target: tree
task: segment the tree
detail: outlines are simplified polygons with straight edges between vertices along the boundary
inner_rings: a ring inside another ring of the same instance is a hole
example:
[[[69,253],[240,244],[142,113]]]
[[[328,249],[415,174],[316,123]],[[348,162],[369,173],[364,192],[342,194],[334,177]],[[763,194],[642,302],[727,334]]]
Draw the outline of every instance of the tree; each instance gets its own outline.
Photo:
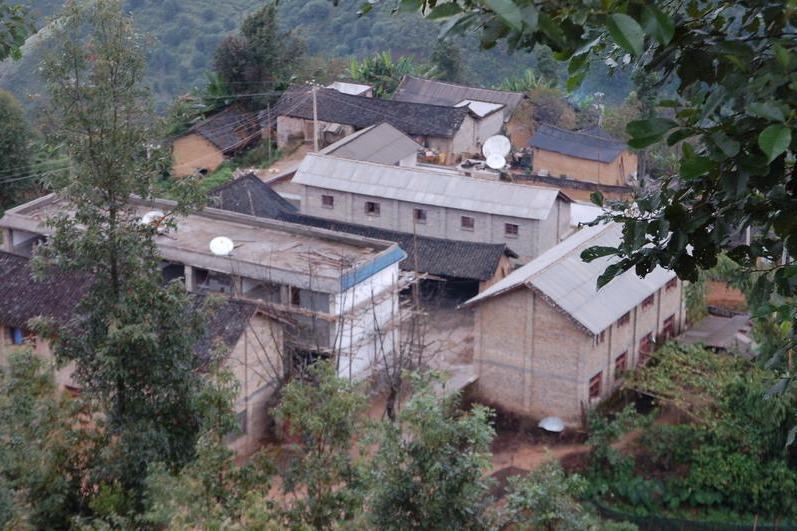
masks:
[[[759,258],[780,265],[760,281],[760,292],[792,296],[797,286],[792,282],[797,266],[783,256],[797,256],[797,218],[794,214],[797,203],[797,135],[792,134],[797,116],[797,89],[794,78],[797,55],[797,10],[781,1],[719,0],[686,3],[629,1],[595,4],[562,2],[530,3],[523,0],[484,2],[473,0],[441,4],[426,0],[402,2],[403,8],[420,9],[430,18],[446,18],[446,29],[455,33],[478,29],[487,48],[504,39],[511,49],[531,49],[539,43],[549,45],[559,58],[569,59],[568,89],[575,89],[583,79],[591,57],[603,54],[614,56],[614,64],[633,63],[635,68],[660,77],[660,83],[675,83],[674,98],[658,101],[658,108],[671,109],[672,115],[646,118],[627,124],[631,147],[640,149],[665,140],[670,145],[682,142],[679,175],[665,177],[635,201],[637,209],[620,209],[610,218],[625,225],[623,243],[616,249],[594,250],[585,254],[587,260],[610,252],[621,258],[598,280],[601,286],[623,271],[633,268],[642,276],[658,265],[675,270],[682,279],[696,280],[699,269],[713,268],[721,251],[751,270]],[[749,226],[757,229],[750,245],[739,243],[735,236]],[[792,323],[797,319],[797,311],[788,306],[782,311]],[[788,349],[797,341],[791,336]]]
[[[436,396],[424,379],[415,376],[415,392],[399,416],[398,424],[384,423],[378,426],[375,441],[379,447],[373,459],[368,465],[368,502],[372,524],[379,529],[484,529],[487,517],[486,510],[491,500],[489,496],[490,483],[485,478],[485,473],[489,468],[490,445],[496,433],[490,423],[491,411],[486,407],[476,406],[469,412],[463,412],[458,408],[457,397],[442,399]]]
[[[304,44],[290,32],[280,31],[276,2],[269,2],[245,19],[238,35],[231,35],[221,42],[214,56],[214,69],[224,83],[236,94],[255,94],[249,104],[258,105],[273,98],[272,92],[284,89],[290,81],[293,74],[293,69],[300,61],[304,53]]]
[[[0,123],[4,124],[0,132],[0,208],[12,205],[21,189],[31,180],[32,151],[31,146],[33,133],[26,120],[23,109],[14,96],[5,91],[0,91]]]
[[[464,67],[462,58],[459,47],[450,40],[440,40],[435,44],[431,58],[431,62],[439,72],[439,79],[452,82],[461,82],[462,80]]]
[[[402,79],[406,75],[414,75],[430,79],[437,78],[440,74],[435,66],[417,65],[410,56],[404,56],[396,61],[389,52],[381,52],[365,58],[360,61],[352,60],[349,69],[349,74],[354,81],[374,86],[374,97],[387,98],[392,97]]]
[[[102,465],[94,470],[94,480],[132,495],[131,510],[139,506],[147,464],[161,461],[176,468],[191,460],[201,421],[195,398],[204,386],[193,346],[202,333],[200,312],[194,311],[182,285],[176,282],[163,287],[158,254],[153,239],[157,228],[142,224],[129,202],[131,193],[147,197],[156,175],[147,156],[152,124],[146,90],[141,83],[145,70],[145,41],[133,30],[132,19],[122,14],[120,0],[100,0],[84,6],[72,1],[65,6],[61,25],[54,30],[58,50],[45,59],[42,70],[52,98],[50,111],[54,140],[63,143],[74,171],[52,183],[65,209],[47,221],[53,233],[36,257],[39,264],[55,264],[66,270],[79,270],[92,277],[92,284],[75,317],[63,328],[40,322],[38,330],[51,340],[58,361],[76,363],[75,376],[86,400],[105,413],[97,421],[105,437]],[[160,223],[167,228],[171,214],[185,213],[195,201],[190,181],[184,182],[185,199]]]
[[[15,4],[7,5],[4,1],[0,6],[0,61],[10,57],[17,59],[21,58],[21,53],[20,49],[27,37],[35,31],[29,14],[27,8],[20,4]]]
[[[559,85],[562,78],[562,66],[554,57],[551,48],[545,45],[539,45],[534,48],[534,54],[536,61],[536,69],[540,75],[550,86],[555,87]]]
[[[292,465],[283,478],[283,492],[294,497],[284,511],[286,522],[293,527],[306,527],[316,529],[327,529],[338,523],[350,520],[362,509],[362,499],[358,475],[351,453],[352,442],[363,429],[361,417],[366,404],[364,396],[349,382],[337,376],[334,365],[327,361],[320,361],[308,368],[306,379],[294,379],[283,388],[282,400],[275,412],[278,419],[284,423],[291,437],[297,437],[299,442],[295,446],[296,456]]]

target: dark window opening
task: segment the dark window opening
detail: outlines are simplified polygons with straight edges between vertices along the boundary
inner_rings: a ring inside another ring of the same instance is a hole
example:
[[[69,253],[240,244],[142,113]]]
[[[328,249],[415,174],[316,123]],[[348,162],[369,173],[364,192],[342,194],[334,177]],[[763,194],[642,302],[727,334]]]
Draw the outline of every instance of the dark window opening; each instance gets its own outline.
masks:
[[[517,224],[507,223],[505,225],[505,235],[508,237],[517,237],[519,234],[519,227]]]
[[[334,206],[334,197],[330,195],[322,195],[322,207],[327,208],[333,208]]]
[[[366,215],[375,216],[380,216],[380,204],[376,202],[368,201],[365,204],[365,211]]]
[[[590,379],[589,384],[589,398],[592,399],[599,398],[601,394],[602,376],[602,371],[601,371]]]
[[[413,210],[413,218],[415,222],[421,224],[425,224],[427,220],[427,214],[426,210],[417,208]]]
[[[475,221],[473,217],[467,216],[461,216],[461,228],[464,230],[470,230],[470,231],[474,230],[475,225]]]

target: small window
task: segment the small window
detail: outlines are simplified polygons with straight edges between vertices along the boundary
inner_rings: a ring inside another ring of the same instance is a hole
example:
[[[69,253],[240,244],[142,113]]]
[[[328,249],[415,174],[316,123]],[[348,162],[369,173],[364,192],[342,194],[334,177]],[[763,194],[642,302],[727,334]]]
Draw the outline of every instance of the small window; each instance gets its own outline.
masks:
[[[650,356],[653,346],[653,342],[652,335],[653,334],[649,333],[640,340],[639,347],[639,364],[644,365],[647,361]]]
[[[461,216],[461,228],[464,230],[473,231],[475,226],[475,221],[473,217],[467,216]]]
[[[594,345],[599,345],[605,342],[606,336],[606,331],[604,330],[595,336],[594,341]]]
[[[601,394],[602,376],[602,371],[592,377],[589,382],[589,398],[592,399],[599,398]]]
[[[675,336],[675,314],[668,316],[664,321],[662,331],[663,336],[665,341],[671,337]]]
[[[626,372],[627,368],[627,351],[622,353],[615,359],[615,363],[614,370],[615,378],[620,378]]]
[[[645,309],[651,306],[653,306],[654,302],[654,295],[651,295],[642,301],[642,308]]]
[[[21,345],[25,343],[26,334],[24,330],[20,328],[11,328],[10,331],[11,340],[12,344],[17,345]]]
[[[676,288],[678,280],[677,277],[675,277],[667,282],[665,288],[666,286],[666,291],[671,291],[671,290]]]
[[[380,205],[378,202],[366,201],[365,204],[365,214],[371,216],[380,216]]]
[[[508,237],[516,238],[519,234],[519,227],[517,224],[507,223],[505,225],[505,235]]]
[[[416,223],[423,224],[427,223],[427,212],[425,209],[415,208],[413,211],[413,218]]]
[[[330,195],[322,195],[322,207],[327,208],[334,208],[334,196]]]
[[[301,297],[299,289],[294,287],[290,287],[290,302],[292,306],[301,306]]]
[[[617,324],[618,327],[622,327],[630,322],[630,312],[627,312],[618,319]]]

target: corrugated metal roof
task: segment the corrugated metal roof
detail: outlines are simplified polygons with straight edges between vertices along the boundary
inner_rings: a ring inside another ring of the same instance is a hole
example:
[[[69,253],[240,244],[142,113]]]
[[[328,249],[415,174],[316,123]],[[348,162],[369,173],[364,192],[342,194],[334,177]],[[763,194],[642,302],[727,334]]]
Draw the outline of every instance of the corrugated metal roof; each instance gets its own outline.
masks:
[[[360,96],[373,89],[370,85],[353,83],[336,81],[327,86],[327,87],[338,91],[345,94],[354,95]]]
[[[407,157],[416,154],[421,147],[410,138],[388,123],[383,123],[356,132],[324,148],[321,153],[332,155],[342,158],[386,164],[395,164]]]
[[[493,103],[474,100],[466,99],[456,104],[455,107],[461,107],[466,106],[475,114],[480,118],[483,118],[503,108],[504,104]]]
[[[308,154],[297,171],[292,181],[298,184],[380,198],[384,198],[474,212],[480,212],[526,219],[547,219],[558,196],[570,201],[556,189],[536,187],[478,179],[426,170],[416,167],[403,167],[348,160],[319,154]]]
[[[411,76],[404,76],[393,98],[398,101],[453,106],[465,100],[473,100],[477,101],[502,104],[506,106],[506,111],[510,114],[525,97],[522,93],[470,87],[444,82],[419,78]]]
[[[592,246],[617,246],[621,239],[621,224],[611,223],[583,229],[509,275],[466,303],[470,305],[523,286],[536,289],[593,334],[600,333],[676,276],[673,272],[659,267],[643,278],[638,277],[633,270],[627,271],[614,279],[599,291],[596,287],[597,279],[617,257],[600,258],[588,263],[583,261],[580,256],[583,250]]]
[[[529,146],[538,149],[559,153],[578,158],[608,163],[616,159],[628,147],[625,143],[613,138],[603,131],[593,128],[584,132],[564,130],[547,124],[541,124],[529,141]]]

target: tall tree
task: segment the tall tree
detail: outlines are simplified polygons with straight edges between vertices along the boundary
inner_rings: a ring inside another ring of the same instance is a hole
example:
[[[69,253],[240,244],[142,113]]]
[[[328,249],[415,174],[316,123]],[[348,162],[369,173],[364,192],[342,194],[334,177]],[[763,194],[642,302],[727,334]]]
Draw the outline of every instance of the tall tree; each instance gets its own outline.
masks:
[[[52,339],[55,353],[60,362],[76,362],[75,376],[82,387],[84,397],[104,411],[103,431],[106,436],[105,465],[97,471],[97,481],[118,485],[135,496],[139,494],[148,463],[162,461],[175,468],[191,459],[200,421],[195,398],[203,385],[193,347],[200,333],[200,313],[191,311],[183,286],[174,283],[163,287],[154,240],[155,228],[143,225],[129,203],[131,193],[147,197],[156,174],[146,154],[151,136],[148,93],[141,83],[145,70],[145,40],[134,30],[132,20],[122,13],[121,0],[99,0],[86,4],[69,1],[54,35],[58,50],[43,61],[43,73],[51,95],[50,113],[55,140],[63,144],[75,171],[52,182],[64,208],[47,222],[54,232],[39,252],[38,261],[85,272],[93,278],[93,285],[70,324],[56,330],[43,327],[42,332]],[[188,210],[188,201],[177,205],[174,214]]]
[[[221,42],[214,56],[214,69],[225,84],[236,94],[255,94],[249,104],[258,105],[270,98],[273,91],[283,89],[290,82],[294,68],[301,60],[304,54],[304,44],[291,33],[280,29],[276,2],[269,1],[260,9],[247,17],[241,26],[239,34],[230,36]]]
[[[29,35],[34,32],[34,28],[32,24],[30,16],[26,8],[21,4],[8,4],[3,1],[0,5],[0,61],[10,57],[17,59],[21,56],[20,49]]]
[[[450,40],[441,40],[436,43],[432,53],[431,62],[438,69],[440,79],[453,82],[461,82],[464,75],[464,66],[459,46]]]
[[[5,91],[0,91],[0,123],[4,124],[0,130],[0,209],[13,203],[19,190],[25,186],[31,179],[31,166],[32,152],[31,145],[33,133],[26,120],[23,109],[14,96]]]

